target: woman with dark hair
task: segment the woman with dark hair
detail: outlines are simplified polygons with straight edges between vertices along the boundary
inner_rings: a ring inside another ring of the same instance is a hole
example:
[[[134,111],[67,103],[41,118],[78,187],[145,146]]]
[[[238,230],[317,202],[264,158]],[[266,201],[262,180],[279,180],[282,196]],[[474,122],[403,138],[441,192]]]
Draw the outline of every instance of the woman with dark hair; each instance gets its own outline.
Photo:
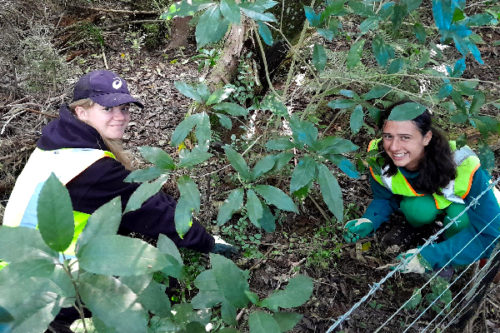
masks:
[[[468,264],[489,256],[500,234],[500,217],[499,196],[491,189],[487,191],[490,181],[488,174],[481,168],[479,159],[469,147],[465,146],[458,149],[455,142],[447,140],[441,132],[432,126],[431,113],[426,109],[422,114],[411,120],[401,121],[387,120],[383,121],[382,138],[371,141],[368,150],[378,154],[379,165],[370,167],[371,176],[370,181],[373,194],[373,199],[362,218],[349,221],[345,224],[344,239],[349,242],[354,242],[371,234],[396,211],[400,210],[410,225],[417,228],[434,222],[440,214],[445,214],[443,224],[447,227],[444,241],[427,246],[420,251],[421,256],[414,256],[401,271],[423,273],[426,269],[435,269],[450,265],[455,266]],[[463,212],[474,199],[479,197],[479,202]],[[387,115],[398,106],[406,103],[399,103],[388,109]],[[413,249],[398,258],[402,259],[415,252]]]

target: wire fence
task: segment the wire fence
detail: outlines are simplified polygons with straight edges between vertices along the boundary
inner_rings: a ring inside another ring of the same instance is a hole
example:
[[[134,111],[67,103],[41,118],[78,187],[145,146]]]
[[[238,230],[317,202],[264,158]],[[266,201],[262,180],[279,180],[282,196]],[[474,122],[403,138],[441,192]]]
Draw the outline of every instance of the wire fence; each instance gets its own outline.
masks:
[[[475,310],[484,297],[488,290],[489,286],[500,266],[500,235],[493,240],[477,257],[474,262],[461,269],[459,274],[451,281],[447,282],[446,288],[439,289],[439,294],[433,294],[433,298],[425,308],[419,307],[416,313],[408,314],[408,308],[416,295],[421,295],[425,288],[431,285],[435,281],[439,279],[440,275],[446,267],[499,218],[500,214],[497,214],[480,230],[440,269],[434,272],[420,288],[416,288],[411,296],[378,327],[375,332],[389,329],[388,325],[398,316],[402,316],[406,318],[410,315],[416,316],[412,322],[401,327],[401,332],[407,332],[411,330],[422,332],[435,331],[442,332],[452,325],[461,324],[474,315]],[[336,320],[326,333],[329,333],[341,328],[351,317],[356,310],[374,296],[377,291],[382,289],[383,285],[403,268],[426,247],[437,241],[440,235],[450,227],[464,214],[473,207],[480,204],[479,199],[496,186],[500,181],[500,177],[493,182],[479,195],[458,215],[432,236],[410,256],[401,261],[394,269],[376,283],[371,286],[369,292],[365,295],[346,312]],[[484,266],[480,268],[476,261],[485,256],[491,251],[490,258]],[[459,288],[448,302],[443,305],[440,301],[446,295],[452,294],[452,287]]]

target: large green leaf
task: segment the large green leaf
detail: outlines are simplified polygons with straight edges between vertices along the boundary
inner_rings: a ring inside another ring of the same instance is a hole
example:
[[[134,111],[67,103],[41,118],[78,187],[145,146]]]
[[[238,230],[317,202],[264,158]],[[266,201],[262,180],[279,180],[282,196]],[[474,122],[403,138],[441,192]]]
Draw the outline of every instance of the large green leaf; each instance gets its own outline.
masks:
[[[222,16],[219,6],[213,6],[205,11],[201,16],[196,27],[195,33],[197,44],[198,49],[206,45],[207,44],[217,42],[222,39],[227,31],[229,25],[229,21]]]
[[[55,175],[52,173],[44,184],[40,192],[37,209],[38,222],[38,226],[41,235],[46,244],[51,248],[57,251],[62,252],[68,248],[72,241],[75,229],[72,205],[68,191]]]
[[[294,156],[293,153],[289,152],[282,152],[276,155],[275,156],[275,165],[273,169],[272,168],[272,172],[275,172],[280,170],[287,165],[293,157]]]
[[[118,231],[122,215],[122,206],[120,197],[116,197],[96,210],[89,218],[86,227],[80,235],[78,241],[78,247],[82,246],[92,239],[98,236],[111,235],[115,235]]]
[[[221,0],[220,6],[220,10],[223,16],[230,22],[235,24],[239,24],[241,19],[239,6],[235,3],[235,0]]]
[[[291,142],[289,137],[281,137],[276,139],[270,140],[266,143],[266,148],[269,150],[286,150],[290,149],[294,147],[294,143],[292,141]]]
[[[195,100],[196,101],[200,103],[202,103],[203,102],[201,97],[198,93],[195,86],[194,86],[182,81],[176,81],[175,80],[174,85],[179,91],[181,93],[185,96]]]
[[[100,274],[121,276],[134,275],[141,275],[158,271],[167,265],[165,257],[157,248],[139,239],[132,238],[118,235],[108,235],[97,237],[91,240],[76,253],[79,260],[80,267],[89,272]]]
[[[232,128],[232,122],[230,118],[225,115],[218,113],[216,113],[216,115],[219,119],[219,121],[220,125],[227,129],[231,130]]]
[[[221,311],[223,319],[227,324],[235,325],[236,309],[246,307],[250,300],[246,295],[249,290],[249,286],[247,280],[247,275],[242,271],[230,260],[220,255],[214,254],[210,254],[210,261],[213,269],[202,272],[196,279],[194,283],[199,290],[199,293],[193,299],[191,303],[196,308],[209,308],[215,305],[222,303],[222,307]]]
[[[161,271],[168,276],[171,276],[180,280],[183,276],[183,266],[184,266],[182,258],[178,249],[174,242],[166,236],[160,233],[157,244],[157,248],[166,256],[167,262],[167,266]]]
[[[402,2],[405,6],[406,5],[408,13],[409,13],[414,10],[420,7],[422,0],[402,0]]]
[[[290,185],[290,193],[293,193],[307,185],[314,178],[316,174],[316,168],[317,164],[312,157],[306,155],[301,159],[299,161],[292,174]]]
[[[60,308],[57,304],[57,299],[53,299],[49,302],[41,303],[37,308],[32,307],[27,311],[23,311],[22,317],[17,317],[11,330],[7,331],[10,333],[40,332],[44,332],[60,310]],[[49,298],[50,296],[46,294],[37,294],[37,297],[44,298]]]
[[[270,30],[265,23],[261,22],[258,22],[258,30],[259,34],[262,38],[262,39],[267,45],[272,46],[274,42],[273,39],[272,34]]]
[[[313,284],[312,279],[308,277],[303,275],[298,275],[293,278],[291,278],[287,286],[284,290],[277,291],[267,298],[261,301],[261,306],[268,308],[273,311],[278,311],[278,308],[291,308],[299,306],[305,303],[310,297],[312,293],[313,289]]]
[[[165,235],[164,234],[160,234],[157,243],[157,247],[162,253],[167,254],[173,257],[179,264],[183,265],[183,260],[179,251],[177,247],[173,241]]]
[[[196,128],[195,135],[198,141],[198,145],[204,149],[204,150],[208,150],[209,145],[211,138],[211,130],[210,121],[209,117],[206,112],[203,112],[198,114],[199,115],[198,122],[196,126]]]
[[[208,98],[206,102],[207,105],[211,105],[220,103],[224,100],[227,99],[234,90],[234,88],[228,86],[224,86],[224,87],[218,89],[211,94]]]
[[[387,65],[388,61],[394,57],[395,53],[394,49],[388,44],[386,44],[382,38],[378,35],[373,39],[372,44],[372,50],[375,57],[378,63],[381,67],[385,67]]]
[[[361,128],[364,122],[364,116],[363,109],[361,105],[357,105],[351,115],[350,120],[350,127],[353,134],[357,134]]]
[[[181,197],[177,202],[175,212],[174,218],[175,222],[176,230],[180,237],[183,238],[184,236],[189,230],[193,224],[192,217],[193,210],[192,203],[186,199]]]
[[[282,210],[298,213],[297,207],[295,205],[292,199],[281,190],[273,186],[267,185],[256,185],[254,189],[258,193],[263,197],[267,204],[271,204]]]
[[[361,97],[365,100],[368,100],[380,98],[384,96],[390,92],[391,90],[391,88],[390,87],[382,86],[375,86],[368,92]]]
[[[316,142],[312,149],[321,155],[332,154],[341,154],[351,152],[356,150],[360,148],[349,140],[337,137],[329,136],[323,139]]]
[[[262,216],[259,220],[258,222],[259,226],[263,228],[266,232],[274,232],[276,228],[275,219],[276,219],[274,215],[272,213],[270,209],[266,204],[262,204],[263,211]]]
[[[224,148],[226,155],[226,156],[233,167],[240,175],[244,180],[251,180],[251,174],[248,166],[246,162],[241,155],[234,150],[231,146],[227,145]]]
[[[403,104],[395,106],[392,110],[387,120],[394,121],[402,121],[411,120],[417,117],[423,113],[427,108],[419,103],[412,102],[408,102]]]
[[[147,288],[140,293],[138,299],[139,303],[143,305],[143,307],[151,312],[156,315],[165,317],[170,314],[171,306],[168,295],[165,292],[166,286],[158,283],[154,281],[151,281]]]
[[[199,95],[200,95],[202,102],[203,103],[205,103],[209,98],[211,94],[210,88],[203,82],[201,82],[196,85],[196,90]]]
[[[364,34],[371,30],[375,30],[378,28],[379,24],[380,18],[376,16],[371,16],[364,20],[359,26],[359,28],[361,32],[361,34]]]
[[[393,11],[391,20],[393,25],[392,29],[394,32],[401,28],[400,27],[402,23],[404,18],[407,16],[408,12],[407,6],[405,4],[401,5],[402,4],[397,4],[393,6]]]
[[[192,151],[187,150],[189,149],[184,149],[180,151],[179,156],[180,161],[177,167],[184,168],[191,168],[199,164],[204,162],[212,156],[212,154],[207,152],[206,149],[207,147],[196,146]]]
[[[167,170],[175,170],[175,164],[172,158],[163,150],[159,148],[155,147],[145,146],[140,146],[139,150],[142,156],[148,161],[154,164],[156,167]]]
[[[290,121],[290,126],[293,132],[293,137],[296,143],[299,143],[303,145],[312,146],[317,139],[318,135],[318,131],[316,127],[310,122],[301,120],[297,117],[293,116]]]
[[[240,188],[232,190],[229,195],[220,208],[218,212],[217,221],[217,225],[221,225],[227,222],[231,218],[233,214],[242,209],[243,203],[244,190]]]
[[[414,26],[413,30],[417,39],[421,44],[425,43],[426,37],[426,33],[425,29],[421,23],[415,23]]]
[[[261,202],[253,190],[252,191],[251,189],[247,191],[247,201],[246,206],[248,215],[250,220],[255,226],[260,227],[261,227],[259,221],[262,218],[263,214],[263,207]]]
[[[180,193],[180,197],[185,199],[191,204],[191,208],[198,212],[199,212],[200,208],[200,193],[196,184],[189,176],[185,175],[178,178],[177,183],[178,188]]]
[[[393,74],[397,73],[403,69],[405,65],[405,60],[402,58],[397,58],[399,59],[394,59],[390,64],[387,70],[388,75],[389,74]]]
[[[119,332],[147,332],[147,326],[148,316],[147,312],[138,301],[138,295],[131,291],[125,284],[121,283],[118,279],[111,276],[84,274],[80,279],[80,285],[79,292],[86,307],[91,311],[93,315],[106,323],[106,325],[114,328]]]
[[[175,147],[179,146],[184,140],[194,127],[194,126],[198,124],[200,116],[199,114],[194,114],[185,119],[177,126],[172,135],[171,140],[171,145]]]
[[[330,101],[327,105],[331,108],[334,109],[347,109],[355,106],[356,105],[356,101],[355,100],[347,99],[338,99]]]
[[[53,260],[59,258],[58,252],[55,251],[46,245],[41,236],[39,230],[26,227],[13,227],[0,226],[0,253],[1,259],[7,262],[20,262],[32,259],[42,259]]]
[[[281,333],[282,331],[278,323],[274,320],[273,316],[267,313],[261,311],[257,311],[251,313],[249,317],[249,327],[251,333]]]
[[[478,115],[480,109],[484,104],[486,99],[484,93],[480,91],[478,91],[474,94],[472,102],[469,109],[469,113],[473,115]]]
[[[327,155],[326,158],[337,165],[344,173],[350,177],[355,179],[359,178],[359,173],[356,168],[350,160],[341,155]]]
[[[253,181],[257,179],[264,174],[273,169],[274,165],[275,165],[276,159],[274,155],[266,155],[266,156],[258,161],[255,165],[251,171]]]
[[[125,213],[139,209],[145,201],[158,192],[166,181],[166,177],[162,176],[155,181],[150,183],[144,183],[139,186],[130,197],[125,208],[124,215]]]
[[[44,332],[49,324],[59,312],[61,306],[68,307],[73,303],[75,295],[75,291],[67,273],[60,266],[52,267],[52,274],[47,274],[49,270],[41,268],[42,260],[31,260],[20,263],[12,263],[4,269],[0,271],[0,306],[7,310],[16,319],[11,328],[8,332],[22,333],[27,332]],[[33,265],[46,271],[41,277],[39,273],[31,274],[32,270],[27,267],[21,267]],[[32,276],[20,275],[24,272]],[[67,298],[72,298],[69,302]]]
[[[330,211],[334,214],[338,221],[343,221],[343,202],[341,189],[339,185],[337,180],[326,166],[321,163],[318,167],[318,181],[323,198],[328,207]]]
[[[366,41],[365,39],[360,39],[360,40],[353,44],[350,49],[348,53],[347,60],[347,68],[350,69],[355,68],[353,67],[357,66],[361,59],[362,54],[364,45]]]
[[[293,329],[298,322],[302,319],[303,315],[301,314],[290,312],[278,312],[273,315],[274,320],[279,324],[282,333],[283,332],[287,332]]]
[[[266,13],[264,12],[266,8],[263,6],[255,3],[245,2],[240,4],[241,11],[242,11],[244,15],[257,21],[270,22],[276,22],[276,20],[275,16],[271,13]]]
[[[315,44],[313,50],[313,54],[312,61],[313,59],[313,64],[318,71],[318,72],[322,72],[323,71],[325,67],[327,62],[327,58],[325,50],[322,44]]]
[[[3,285],[12,283],[15,281],[19,281],[33,277],[38,277],[49,278],[53,274],[55,267],[55,262],[45,259],[31,259],[21,262],[13,262],[8,265],[1,270],[0,271],[0,285]]]
[[[148,182],[153,180],[156,179],[162,175],[165,171],[156,167],[151,167],[149,168],[137,170],[132,171],[125,179],[124,181],[127,182]]]
[[[217,104],[213,106],[213,108],[218,111],[223,111],[233,116],[247,116],[248,114],[248,110],[239,105],[235,103],[225,102]]]
[[[245,307],[248,304],[249,300],[244,291],[249,291],[249,287],[245,273],[238,268],[234,262],[228,259],[223,256],[210,253],[210,260],[217,284],[219,288],[222,292],[225,299],[229,301],[230,304],[237,308]]]

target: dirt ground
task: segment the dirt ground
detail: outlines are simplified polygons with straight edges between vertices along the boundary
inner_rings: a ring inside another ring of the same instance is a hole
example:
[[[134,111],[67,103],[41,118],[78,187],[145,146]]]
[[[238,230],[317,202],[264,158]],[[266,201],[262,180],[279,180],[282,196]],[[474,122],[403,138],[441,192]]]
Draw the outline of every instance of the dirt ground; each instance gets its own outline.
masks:
[[[133,109],[131,123],[123,143],[135,157],[136,167],[144,166],[137,153],[137,147],[146,145],[159,147],[174,155],[178,152],[168,144],[174,129],[183,119],[191,102],[176,90],[173,83],[179,80],[191,82],[206,74],[191,57],[198,54],[192,37],[186,47],[167,50],[167,38],[151,48],[134,49],[134,37],[132,33],[137,26],[121,24],[127,20],[151,19],[152,16],[79,9],[72,7],[57,11],[47,6],[45,16],[39,19],[46,24],[51,24],[49,41],[58,46],[58,54],[65,58],[64,77],[51,89],[32,93],[23,84],[24,77],[4,53],[1,58],[0,103],[0,218],[16,177],[34,147],[44,125],[57,116],[58,105],[71,99],[71,87],[81,74],[89,70],[108,68],[120,74],[129,84],[132,94],[146,104],[144,110]],[[296,310],[305,316],[292,332],[324,332],[368,292],[389,271],[376,268],[393,261],[398,253],[421,244],[432,230],[426,230],[395,243],[387,236],[404,227],[405,221],[398,215],[373,237],[358,244],[344,244],[341,235],[341,226],[326,222],[310,198],[300,204],[300,214],[282,214],[275,233],[266,234],[233,218],[234,228],[217,228],[213,222],[217,213],[214,203],[224,200],[231,185],[228,175],[231,171],[220,159],[212,161],[195,172],[202,195],[202,214],[198,217],[208,229],[224,234],[242,247],[246,242],[244,254],[237,262],[240,267],[251,271],[250,289],[262,297],[269,295],[297,272],[310,276],[314,281],[313,295],[307,303]],[[411,274],[405,275],[396,274],[372,297],[361,305],[340,328],[346,332],[372,332],[402,305],[411,295],[414,288],[422,286],[426,281],[426,277]],[[370,201],[370,192],[367,174],[355,181],[339,173],[338,178],[342,189],[347,215],[353,218],[361,215]],[[500,332],[500,292],[497,284],[490,289],[473,327],[473,332]],[[486,66],[471,64],[465,76],[498,82],[500,64],[497,50],[487,44],[480,49]],[[80,20],[89,20],[103,28],[104,46],[88,41],[89,36],[78,37],[71,26]],[[419,315],[419,311],[403,310],[381,331],[400,332]],[[410,331],[420,331],[435,317],[436,313],[429,310]],[[18,24],[29,31],[26,25],[29,9],[21,10],[11,9],[11,14],[19,10]],[[240,241],[234,239],[235,230],[243,230],[250,235],[260,234],[260,239],[253,238]],[[364,149],[371,137],[363,130],[353,141]],[[468,273],[453,287],[453,293],[465,288],[465,284],[472,276]],[[165,190],[174,196],[178,196],[176,184],[168,183]],[[308,96],[301,96],[293,105],[296,110],[306,103]],[[14,43],[4,32],[2,53],[8,50],[5,43]],[[499,40],[498,29],[486,35],[489,40]],[[326,126],[335,115],[329,114],[319,121]],[[91,2],[96,7],[114,8],[103,2]],[[340,118],[336,127],[341,128],[348,120]],[[256,121],[265,122],[266,114],[259,114]],[[495,151],[495,161],[499,160],[500,150]],[[497,162],[494,177],[500,176]],[[90,6],[88,2],[81,1],[82,6]],[[321,205],[322,199],[312,196]]]

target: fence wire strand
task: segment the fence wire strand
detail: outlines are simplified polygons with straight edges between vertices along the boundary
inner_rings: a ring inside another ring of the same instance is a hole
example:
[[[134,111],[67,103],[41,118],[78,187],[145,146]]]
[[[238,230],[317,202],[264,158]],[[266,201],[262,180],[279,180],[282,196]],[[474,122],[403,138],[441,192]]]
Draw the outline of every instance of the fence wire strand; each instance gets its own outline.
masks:
[[[445,232],[450,227],[464,214],[472,207],[480,204],[479,199],[496,186],[500,181],[500,176],[494,181],[490,182],[489,186],[475,198],[471,200],[468,206],[459,214],[452,219],[448,224],[444,226],[434,234],[428,238],[422,246],[416,249],[414,253],[401,261],[394,269],[376,283],[371,286],[369,292],[356,303],[345,313],[336,320],[334,324],[330,326],[326,333],[330,333],[341,324],[345,321],[348,320],[351,314],[371,297],[390,278],[404,267],[427,246],[435,242],[441,234]],[[454,256],[425,283],[420,290],[427,285],[459,254],[480,234],[496,220],[500,214],[498,214],[479,232]],[[380,326],[379,326],[375,332],[378,332],[382,328],[399,313],[408,302],[412,299],[413,296],[408,300]],[[481,255],[491,247],[494,243],[493,241],[483,252]],[[409,326],[411,327],[422,315],[423,313]]]
[[[450,309],[448,313],[443,317],[439,323],[437,323],[433,331],[440,327],[447,318],[466,300],[468,300],[463,308],[449,321],[448,326],[453,323],[456,317],[465,309],[467,309],[468,304],[473,300],[472,294],[474,293],[474,289],[482,282],[483,278],[480,278],[473,288],[470,289],[454,307]],[[490,266],[486,265],[478,270],[471,278],[465,286],[459,292],[454,299],[456,299],[465,289],[467,287],[478,278],[481,273],[486,269],[488,269],[484,275],[485,276],[491,272],[496,266],[490,265]],[[443,309],[426,327],[423,332],[427,330],[427,329],[442,313],[446,309]],[[479,287],[479,292],[488,286],[484,285]],[[492,257],[497,255],[500,251],[500,247],[495,254],[492,254]],[[471,267],[470,265],[467,269]]]
[[[414,322],[419,318],[435,304],[447,290],[450,290],[451,286],[455,284],[465,273],[473,264],[471,264],[454,279],[440,295],[438,295],[420,315]],[[457,298],[467,286],[471,282],[488,266],[485,266],[479,270],[470,280],[468,284],[462,288],[458,294],[454,297],[452,299],[450,302]],[[443,312],[449,307],[445,306],[439,313],[437,313],[435,317],[421,332],[425,332],[435,320],[440,317]],[[495,239],[496,243],[500,238],[500,236]],[[493,255],[492,256],[496,255],[496,251]],[[479,284],[482,279],[480,279]],[[410,327],[414,324],[412,323]],[[407,330],[403,331],[406,332]]]

